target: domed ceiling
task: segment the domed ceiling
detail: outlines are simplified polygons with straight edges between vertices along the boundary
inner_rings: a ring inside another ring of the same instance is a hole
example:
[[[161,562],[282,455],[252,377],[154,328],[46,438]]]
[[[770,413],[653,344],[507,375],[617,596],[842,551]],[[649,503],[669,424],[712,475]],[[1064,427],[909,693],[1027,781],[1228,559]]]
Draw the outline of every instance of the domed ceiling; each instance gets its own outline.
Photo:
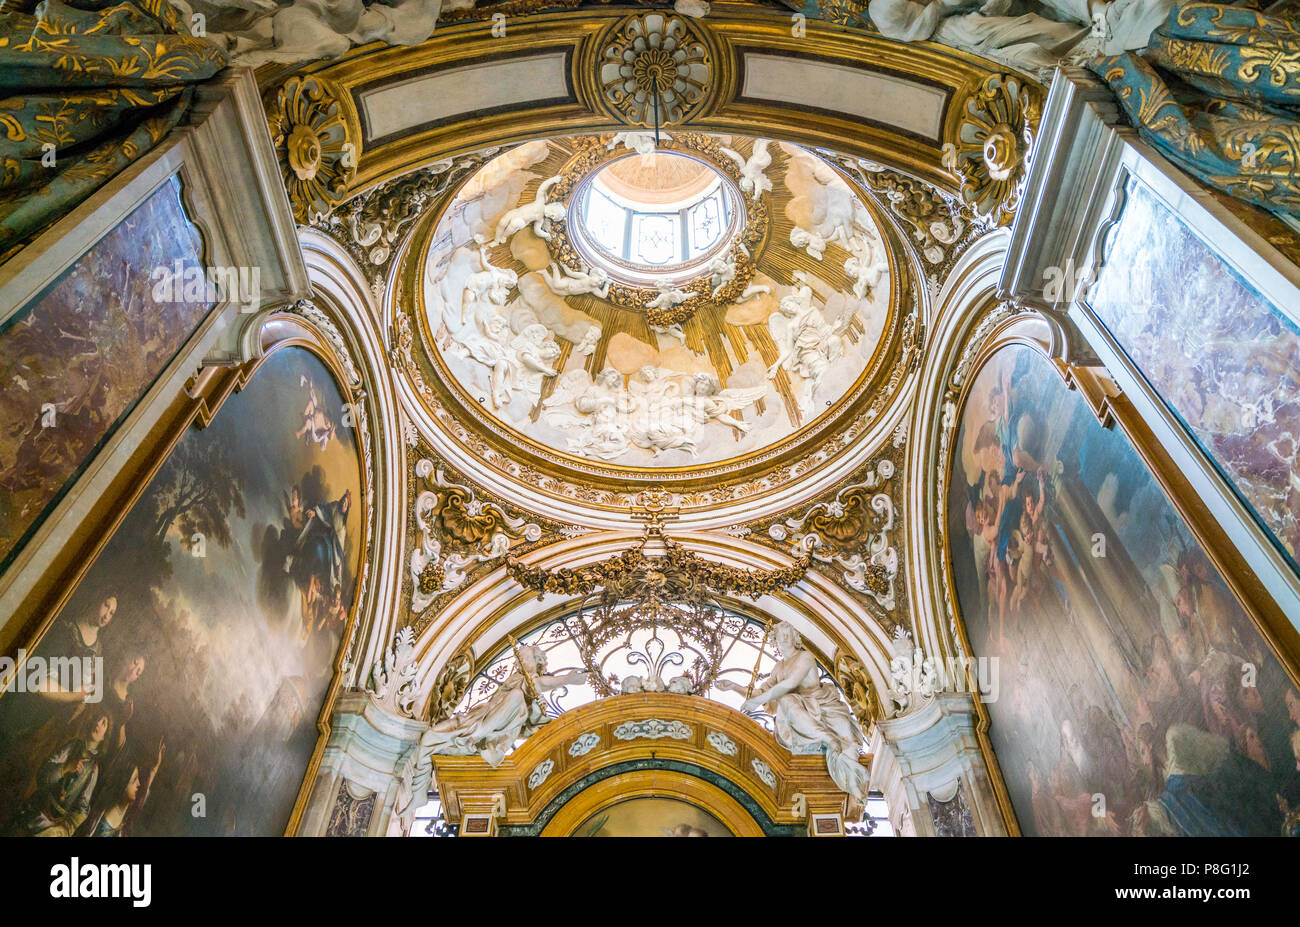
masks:
[[[531,141],[486,160],[433,220],[415,256],[424,268],[415,317],[434,373],[462,423],[505,444],[509,454],[573,472],[577,478],[654,479],[670,475],[696,477],[796,455],[825,441],[827,430],[879,386],[898,326],[901,267],[881,230],[873,202],[858,195],[819,155],[794,145],[765,139],[692,133],[663,134],[657,147],[650,132]]]

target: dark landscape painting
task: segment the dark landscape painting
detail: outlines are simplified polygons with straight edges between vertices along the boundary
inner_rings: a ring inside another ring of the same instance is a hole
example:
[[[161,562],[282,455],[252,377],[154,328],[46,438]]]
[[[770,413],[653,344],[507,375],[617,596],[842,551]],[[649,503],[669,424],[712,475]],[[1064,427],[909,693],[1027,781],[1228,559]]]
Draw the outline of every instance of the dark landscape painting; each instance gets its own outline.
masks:
[[[179,180],[171,178],[85,254],[36,299],[0,323],[0,569],[4,568],[68,485],[146,391],[212,309],[211,288],[175,289],[173,302],[155,299],[156,268],[202,269],[202,242],[181,205]]]
[[[1300,695],[1123,433],[1102,428],[1077,393],[1068,390],[1046,358],[1027,346],[1009,345],[994,354],[974,379],[960,419],[947,498],[949,547],[958,603],[975,654],[996,658],[1000,684],[989,706],[992,740],[1022,831],[1032,835],[1292,835],[1300,828]]]
[[[271,354],[244,390],[231,396],[208,427],[191,429],[173,451],[32,653],[38,658],[87,657],[102,668],[98,678],[76,680],[71,669],[50,672],[50,683],[39,691],[11,691],[0,698],[0,832],[11,835],[278,835],[286,828],[317,738],[317,725],[356,590],[363,520],[358,448],[339,390],[327,368],[308,350],[292,346]]]

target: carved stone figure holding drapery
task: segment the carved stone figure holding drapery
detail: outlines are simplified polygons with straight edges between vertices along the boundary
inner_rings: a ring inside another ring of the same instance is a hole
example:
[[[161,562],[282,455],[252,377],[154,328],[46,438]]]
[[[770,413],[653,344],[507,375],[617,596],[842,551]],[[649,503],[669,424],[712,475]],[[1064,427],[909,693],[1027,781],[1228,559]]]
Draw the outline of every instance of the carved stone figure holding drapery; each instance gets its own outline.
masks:
[[[525,645],[518,649],[519,664],[485,702],[432,726],[422,743],[434,754],[458,756],[481,755],[493,768],[498,767],[516,740],[527,736],[549,720],[540,693],[571,684],[583,684],[587,675],[580,671],[557,675],[547,675],[545,653],[537,646]]]
[[[864,737],[850,709],[834,686],[823,681],[814,657],[805,650],[797,630],[787,622],[780,622],[772,632],[781,658],[753,695],[744,702],[741,710],[752,711],[766,704],[773,717],[777,741],[795,754],[824,753],[830,778],[852,798],[851,816],[865,806],[869,782],[868,770],[858,761]],[[716,684],[719,688],[743,692],[744,688],[729,680],[719,680]]]

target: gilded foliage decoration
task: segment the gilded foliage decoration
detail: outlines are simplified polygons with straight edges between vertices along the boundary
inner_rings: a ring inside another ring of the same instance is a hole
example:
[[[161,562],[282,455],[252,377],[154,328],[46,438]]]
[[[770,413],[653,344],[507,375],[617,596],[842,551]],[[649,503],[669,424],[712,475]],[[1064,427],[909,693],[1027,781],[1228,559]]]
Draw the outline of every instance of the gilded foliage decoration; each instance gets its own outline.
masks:
[[[414,505],[414,521],[418,539],[411,553],[408,567],[412,582],[411,609],[418,619],[429,611],[434,602],[462,587],[476,569],[502,557],[516,544],[531,545],[543,540],[543,527],[523,514],[487,496],[430,458],[420,458],[413,467],[418,490]]]
[[[435,679],[430,698],[428,716],[431,721],[435,723],[450,716],[465,696],[474,674],[474,661],[472,647],[466,646],[456,653],[442,668]]]
[[[328,213],[342,200],[355,173],[359,149],[348,137],[347,127],[332,89],[319,79],[294,76],[266,95],[267,115],[273,141],[295,218],[299,223],[315,222]]]
[[[945,143],[943,156],[944,166],[960,178],[962,199],[980,219],[988,218],[998,225],[1011,225],[1022,194],[1037,125],[1041,115],[1041,92],[1023,78],[1005,74],[994,74],[985,79],[965,102],[955,142]]]
[[[893,537],[899,532],[899,513],[893,497],[901,447],[906,434],[899,428],[888,451],[828,497],[809,506],[802,514],[779,517],[753,526],[753,539],[772,543],[808,558],[810,563],[846,587],[873,600],[890,613],[900,612],[901,585],[897,582],[901,559]],[[901,620],[884,615],[881,620],[889,627]]]
[[[510,556],[505,562],[510,576],[526,588],[537,591],[539,598],[547,594],[590,596],[599,590],[603,601],[621,601],[629,597],[646,596],[667,600],[705,595],[741,595],[756,599],[796,584],[806,573],[810,559],[806,554],[790,566],[768,571],[745,570],[709,561],[682,547],[664,537],[665,553],[653,556],[645,552],[644,543],[598,563],[576,568],[563,567],[552,570],[529,566]]]
[[[538,595],[555,594],[580,598],[578,612],[565,622],[566,633],[572,638],[588,671],[588,681],[604,697],[626,690],[616,678],[607,678],[602,670],[611,643],[627,640],[629,647],[636,632],[653,631],[653,643],[646,643],[642,659],[658,687],[664,686],[661,673],[667,663],[684,664],[683,653],[664,661],[665,645],[658,635],[665,631],[694,656],[678,684],[687,683],[683,691],[703,693],[713,685],[724,659],[725,637],[735,633],[734,622],[717,597],[728,594],[757,598],[793,586],[805,576],[810,561],[806,555],[789,566],[772,570],[745,570],[709,561],[664,536],[657,525],[651,525],[641,543],[605,560],[582,567],[549,570],[528,566],[512,557],[505,561],[510,577]],[[663,543],[662,554],[648,554],[645,547],[652,538]]]
[[[885,718],[885,713],[875,686],[861,661],[841,649],[836,654],[834,662],[834,672],[835,678],[863,730],[870,731],[876,722]]]

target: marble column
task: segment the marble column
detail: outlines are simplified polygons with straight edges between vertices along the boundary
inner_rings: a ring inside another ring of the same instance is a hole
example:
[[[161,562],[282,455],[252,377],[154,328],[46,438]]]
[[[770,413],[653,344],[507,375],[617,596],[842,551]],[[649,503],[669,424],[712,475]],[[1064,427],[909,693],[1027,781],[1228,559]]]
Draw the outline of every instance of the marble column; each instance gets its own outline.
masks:
[[[297,834],[301,836],[379,836],[400,834],[402,829],[394,812],[403,766],[426,726],[424,722],[385,711],[369,694],[354,689],[339,696],[331,722],[331,730]]]
[[[913,712],[876,724],[869,749],[873,756],[870,787],[885,795],[894,832],[900,836],[1005,836],[1007,831],[976,735],[977,716],[972,698],[968,694],[940,693]]]

